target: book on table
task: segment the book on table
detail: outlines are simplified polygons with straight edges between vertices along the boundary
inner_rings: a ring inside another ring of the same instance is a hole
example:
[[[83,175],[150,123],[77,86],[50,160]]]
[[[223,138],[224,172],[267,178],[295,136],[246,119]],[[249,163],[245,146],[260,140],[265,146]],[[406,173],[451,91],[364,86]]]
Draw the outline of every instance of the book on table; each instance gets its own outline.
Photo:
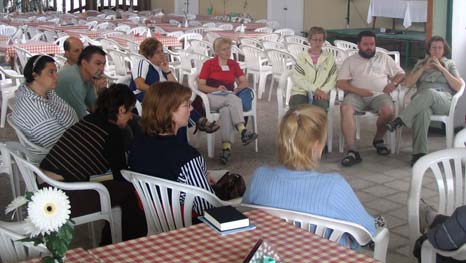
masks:
[[[218,229],[218,230],[223,231],[234,229],[247,227],[250,225],[249,218],[244,215],[235,208],[231,206],[225,206],[221,207],[217,207],[205,210],[204,213],[204,218],[210,223]]]

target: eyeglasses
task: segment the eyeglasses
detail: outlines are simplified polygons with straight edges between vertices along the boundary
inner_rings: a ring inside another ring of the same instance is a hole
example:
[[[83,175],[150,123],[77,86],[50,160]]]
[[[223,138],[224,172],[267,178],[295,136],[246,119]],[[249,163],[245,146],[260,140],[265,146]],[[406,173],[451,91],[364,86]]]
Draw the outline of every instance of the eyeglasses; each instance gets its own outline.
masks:
[[[37,64],[40,60],[40,59],[44,57],[48,57],[52,59],[54,61],[55,61],[54,58],[48,55],[39,55],[34,61],[32,65],[32,72],[34,72],[34,68],[35,70]]]

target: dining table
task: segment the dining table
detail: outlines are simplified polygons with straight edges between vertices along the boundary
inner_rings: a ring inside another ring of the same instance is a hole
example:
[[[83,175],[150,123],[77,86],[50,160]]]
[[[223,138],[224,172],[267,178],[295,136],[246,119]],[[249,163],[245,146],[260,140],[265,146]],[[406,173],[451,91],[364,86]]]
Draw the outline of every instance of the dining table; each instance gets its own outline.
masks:
[[[252,38],[256,39],[262,36],[267,35],[267,33],[262,33],[250,31],[243,32],[223,31],[216,31],[214,32],[222,37],[228,38],[234,41],[238,42],[240,38],[246,37],[247,38]]]
[[[127,46],[128,41],[134,42],[138,44],[139,45],[143,40],[147,38],[147,36],[124,35],[123,35],[116,35],[107,37],[117,42],[120,46],[125,47]],[[160,41],[164,46],[169,47],[182,47],[182,44],[177,38],[173,37],[163,36],[158,34],[154,34],[153,37]]]
[[[15,43],[9,44],[6,42],[0,42],[0,53],[2,52],[6,54],[5,57],[5,62],[13,61],[16,57],[16,52],[15,47],[19,47],[24,49],[33,54],[49,54],[54,55],[64,53],[59,46],[53,43],[41,41],[32,41],[28,40],[27,42],[23,43]]]
[[[261,210],[253,210],[245,213],[251,223],[256,225],[255,229],[227,235],[221,235],[205,224],[196,224],[188,227],[101,247],[95,248],[88,251],[92,256],[101,262],[185,262],[212,262],[221,263],[242,262],[260,239],[268,243],[279,257],[282,262],[325,262],[334,263],[349,262],[360,263],[379,262],[373,258],[337,244],[303,229],[294,226]]]

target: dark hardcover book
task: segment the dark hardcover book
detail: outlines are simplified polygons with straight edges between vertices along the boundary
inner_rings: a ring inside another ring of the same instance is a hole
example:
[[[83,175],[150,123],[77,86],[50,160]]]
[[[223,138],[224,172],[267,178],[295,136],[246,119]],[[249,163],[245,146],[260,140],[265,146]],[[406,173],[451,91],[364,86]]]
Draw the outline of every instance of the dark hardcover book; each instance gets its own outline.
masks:
[[[232,229],[245,227],[249,226],[249,219],[236,209],[231,206],[225,206],[223,207],[218,207],[209,209],[204,211],[204,218],[221,231],[231,230]]]

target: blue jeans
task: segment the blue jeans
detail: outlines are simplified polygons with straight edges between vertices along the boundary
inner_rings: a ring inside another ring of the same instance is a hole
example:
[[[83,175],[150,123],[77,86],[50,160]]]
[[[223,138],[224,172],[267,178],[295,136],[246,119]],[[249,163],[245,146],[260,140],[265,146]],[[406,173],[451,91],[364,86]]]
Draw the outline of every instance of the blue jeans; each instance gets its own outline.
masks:
[[[239,91],[236,95],[241,98],[242,103],[243,107],[243,111],[250,111],[252,108],[252,102],[254,98],[254,94],[252,90],[249,88],[243,88],[243,89]]]

